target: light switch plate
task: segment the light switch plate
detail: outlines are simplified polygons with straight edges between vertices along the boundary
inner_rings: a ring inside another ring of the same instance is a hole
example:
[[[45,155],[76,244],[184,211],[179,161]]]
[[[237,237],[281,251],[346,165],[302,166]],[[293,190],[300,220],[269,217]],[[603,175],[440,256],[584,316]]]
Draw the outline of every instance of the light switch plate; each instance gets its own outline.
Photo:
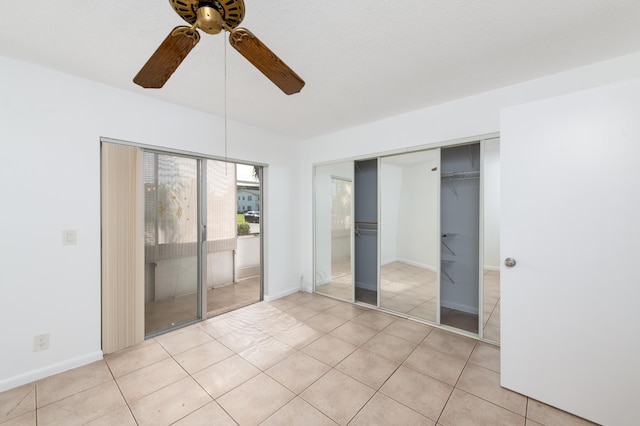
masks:
[[[76,230],[64,230],[63,233],[63,245],[76,245],[77,243],[77,234]]]

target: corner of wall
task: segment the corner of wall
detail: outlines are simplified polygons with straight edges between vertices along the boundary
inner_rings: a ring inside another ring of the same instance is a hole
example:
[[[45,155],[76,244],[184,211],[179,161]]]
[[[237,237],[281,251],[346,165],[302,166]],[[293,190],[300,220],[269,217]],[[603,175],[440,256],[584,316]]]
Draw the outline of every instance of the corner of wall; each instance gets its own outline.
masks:
[[[291,288],[273,295],[265,295],[264,297],[264,301],[269,302],[279,299],[298,292],[302,289],[298,287],[294,288]]]

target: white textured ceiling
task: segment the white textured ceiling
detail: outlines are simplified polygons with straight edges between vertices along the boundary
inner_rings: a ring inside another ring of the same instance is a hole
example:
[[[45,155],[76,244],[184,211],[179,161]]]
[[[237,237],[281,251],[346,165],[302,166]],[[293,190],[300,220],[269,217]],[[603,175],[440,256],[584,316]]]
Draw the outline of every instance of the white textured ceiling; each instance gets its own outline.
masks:
[[[612,58],[640,51],[640,0],[346,0],[245,0],[246,16],[242,26],[251,30],[307,82],[300,94],[286,96],[227,44],[225,35],[206,35],[162,89],[141,89],[131,80],[173,27],[185,24],[165,0],[61,0],[37,2],[0,0],[0,55],[12,57],[127,90],[219,115],[224,115],[225,45],[227,57],[227,111],[229,118],[299,138],[307,138]]]

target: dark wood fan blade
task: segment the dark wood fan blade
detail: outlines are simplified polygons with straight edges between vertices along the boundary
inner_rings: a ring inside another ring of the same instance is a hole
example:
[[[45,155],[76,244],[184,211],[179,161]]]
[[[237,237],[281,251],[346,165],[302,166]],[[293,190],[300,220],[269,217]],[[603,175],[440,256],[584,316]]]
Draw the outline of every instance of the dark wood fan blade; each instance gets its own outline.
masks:
[[[172,31],[162,43],[135,77],[133,82],[145,88],[161,88],[175,71],[188,54],[200,40],[200,36],[196,29],[186,26],[177,26]]]
[[[254,35],[245,28],[237,28],[230,32],[229,40],[231,45],[287,95],[298,93],[306,83]]]

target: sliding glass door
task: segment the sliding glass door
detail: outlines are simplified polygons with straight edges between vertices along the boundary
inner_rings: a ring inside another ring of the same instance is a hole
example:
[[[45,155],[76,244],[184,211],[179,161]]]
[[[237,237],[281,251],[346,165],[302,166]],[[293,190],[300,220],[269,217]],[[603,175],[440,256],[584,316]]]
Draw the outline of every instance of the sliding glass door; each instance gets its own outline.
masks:
[[[239,165],[235,163],[145,150],[143,157],[143,166],[145,217],[145,335],[150,336],[201,319],[226,312],[261,300],[261,239],[259,167]],[[237,171],[248,168],[257,171],[252,182],[238,180]]]
[[[261,208],[263,204],[261,180],[263,167],[213,159],[191,154],[163,151],[104,138],[101,142],[102,314],[102,344],[104,353],[111,353],[136,344],[149,337],[262,300],[263,279],[262,274],[263,245]]]
[[[209,316],[218,315],[261,300],[261,256],[262,248],[260,211],[261,197],[259,174],[261,168],[220,161],[206,160],[206,233],[206,240],[202,250],[206,255],[205,267],[207,302],[204,308]]]
[[[144,151],[143,164],[143,171],[145,202],[145,334],[150,334],[201,318],[201,293],[199,283],[199,263],[198,248],[202,236],[199,231],[200,215],[201,209],[199,205],[199,160],[192,158]]]

